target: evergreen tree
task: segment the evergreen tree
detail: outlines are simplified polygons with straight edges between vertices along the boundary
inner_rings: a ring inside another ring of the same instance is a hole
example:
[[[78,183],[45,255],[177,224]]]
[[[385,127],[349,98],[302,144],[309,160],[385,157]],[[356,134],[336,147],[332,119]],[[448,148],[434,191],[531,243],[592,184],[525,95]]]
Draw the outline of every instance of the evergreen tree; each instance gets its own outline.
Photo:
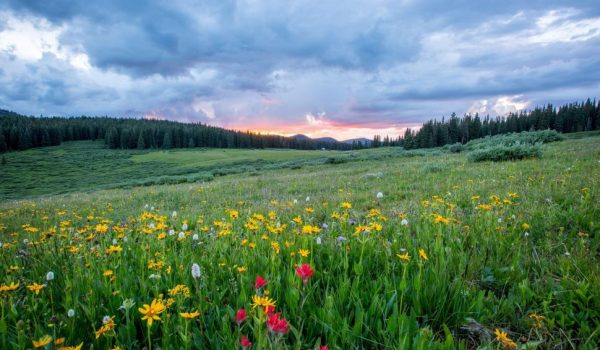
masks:
[[[143,133],[140,130],[137,142],[137,149],[145,149],[146,147],[145,145]]]

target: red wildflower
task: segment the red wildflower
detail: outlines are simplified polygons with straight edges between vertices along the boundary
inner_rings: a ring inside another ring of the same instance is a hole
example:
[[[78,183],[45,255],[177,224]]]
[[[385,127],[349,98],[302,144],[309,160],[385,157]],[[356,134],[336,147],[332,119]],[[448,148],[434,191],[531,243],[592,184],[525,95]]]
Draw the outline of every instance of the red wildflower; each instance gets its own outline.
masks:
[[[244,309],[239,309],[236,314],[235,321],[238,325],[239,326],[242,322],[246,320],[247,318],[246,310]]]
[[[264,287],[267,283],[267,282],[262,276],[258,275],[256,278],[254,286],[255,289],[259,289]]]
[[[240,343],[243,349],[245,349],[249,348],[252,344],[248,339],[246,336],[242,336]]]
[[[329,349],[327,345],[322,345],[324,346],[321,346],[317,349],[322,350],[329,350]]]
[[[270,316],[267,320],[267,325],[270,331],[277,333],[284,334],[288,332],[289,328],[289,326],[286,319],[285,318],[281,318],[279,317],[281,313],[279,311],[278,313],[274,313],[270,315]]]
[[[314,273],[314,271],[309,264],[304,263],[300,266],[296,266],[296,273],[304,282],[306,284],[308,280]]]

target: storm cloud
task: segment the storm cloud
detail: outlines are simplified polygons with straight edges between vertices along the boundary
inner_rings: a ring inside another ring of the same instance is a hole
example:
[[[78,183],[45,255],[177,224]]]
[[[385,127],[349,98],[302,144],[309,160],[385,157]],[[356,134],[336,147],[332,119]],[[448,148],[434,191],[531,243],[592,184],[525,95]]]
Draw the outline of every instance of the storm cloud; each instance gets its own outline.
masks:
[[[243,1],[55,1],[11,0],[0,5],[0,107],[31,115],[101,115],[162,118],[208,123],[226,127],[288,133],[303,131],[314,136],[370,136],[377,131],[396,133],[430,118],[473,112],[497,114],[546,103],[559,103],[597,96],[600,85],[600,8],[595,1],[480,1],[475,5],[469,1]],[[319,124],[306,116],[319,116]]]

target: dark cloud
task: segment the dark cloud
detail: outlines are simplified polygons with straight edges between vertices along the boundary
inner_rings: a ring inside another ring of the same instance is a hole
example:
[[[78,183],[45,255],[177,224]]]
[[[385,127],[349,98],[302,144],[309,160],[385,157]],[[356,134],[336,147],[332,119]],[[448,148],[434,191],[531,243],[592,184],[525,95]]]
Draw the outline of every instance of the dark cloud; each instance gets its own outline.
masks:
[[[478,99],[518,95],[529,101],[550,102],[564,99],[556,92],[563,91],[574,99],[589,97],[575,94],[593,95],[600,79],[600,6],[592,0],[564,1],[551,0],[513,1],[382,1],[367,3],[360,1],[304,1],[300,2],[207,0],[203,1],[124,1],[8,0],[0,4],[0,33],[11,28],[8,20],[15,19],[33,23],[36,28],[60,30],[55,47],[46,50],[41,59],[28,57],[13,47],[0,45],[0,104],[34,114],[50,111],[66,114],[160,115],[174,119],[200,121],[226,125],[241,121],[251,124],[253,120],[302,123],[307,112],[326,112],[328,120],[337,125],[397,125],[466,110]],[[83,69],[72,62],[78,54],[85,56],[89,68]],[[541,99],[545,92],[552,101]],[[207,113],[208,103],[215,111]]]

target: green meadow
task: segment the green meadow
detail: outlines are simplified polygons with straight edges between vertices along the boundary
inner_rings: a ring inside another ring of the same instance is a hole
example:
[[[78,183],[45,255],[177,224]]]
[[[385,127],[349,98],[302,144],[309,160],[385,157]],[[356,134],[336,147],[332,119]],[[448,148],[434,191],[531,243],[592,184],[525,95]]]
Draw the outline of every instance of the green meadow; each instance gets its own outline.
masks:
[[[195,349],[315,349],[327,344],[329,349],[597,349],[600,339],[600,190],[600,137],[596,134],[577,134],[565,140],[541,145],[542,157],[500,162],[472,162],[466,151],[454,153],[449,148],[409,151],[387,148],[348,152],[272,150],[178,150],[168,151],[105,150],[101,143],[81,142],[5,154],[6,164],[0,166],[0,249],[1,287],[0,349],[44,348],[49,349]],[[241,345],[242,337],[253,345]]]

